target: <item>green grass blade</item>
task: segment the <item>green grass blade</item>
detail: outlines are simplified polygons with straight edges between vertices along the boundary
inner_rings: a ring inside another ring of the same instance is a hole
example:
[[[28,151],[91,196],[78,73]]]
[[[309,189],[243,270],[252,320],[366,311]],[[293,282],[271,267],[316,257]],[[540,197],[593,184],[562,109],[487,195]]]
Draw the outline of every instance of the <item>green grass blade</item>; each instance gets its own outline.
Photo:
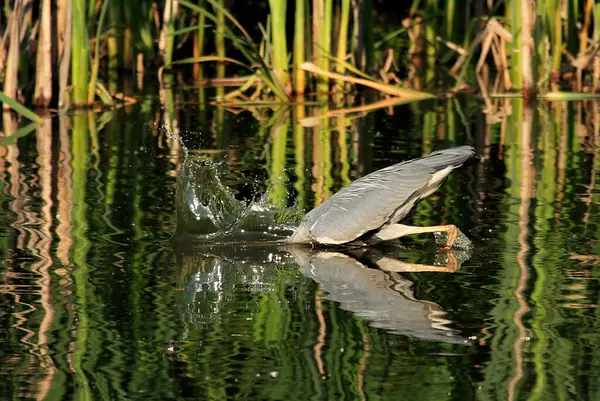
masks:
[[[202,56],[200,57],[192,57],[179,60],[171,62],[171,65],[176,64],[189,64],[203,62],[209,62],[213,61],[218,62],[227,62],[239,65],[250,70],[253,70],[250,66],[239,61],[228,57],[212,56]]]
[[[182,35],[189,32],[198,30],[199,29],[209,28],[212,26],[210,25],[196,25],[192,26],[176,30],[172,32],[169,32],[168,36],[175,36]]]
[[[21,115],[37,123],[41,122],[41,118],[31,110],[21,104],[17,101],[11,98],[4,94],[4,92],[0,92],[0,101],[7,104],[15,111]]]

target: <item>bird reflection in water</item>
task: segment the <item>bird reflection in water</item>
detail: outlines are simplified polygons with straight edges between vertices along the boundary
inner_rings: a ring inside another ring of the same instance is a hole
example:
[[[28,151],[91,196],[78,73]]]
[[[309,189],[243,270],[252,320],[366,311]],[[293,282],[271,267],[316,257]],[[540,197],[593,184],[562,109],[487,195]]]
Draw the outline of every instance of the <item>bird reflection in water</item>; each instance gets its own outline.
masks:
[[[274,291],[276,284],[289,279],[286,285],[297,288],[299,277],[296,272],[300,271],[306,277],[316,282],[326,292],[325,299],[338,303],[340,308],[351,312],[374,327],[397,334],[430,341],[464,344],[469,342],[452,328],[443,308],[434,302],[418,299],[413,292],[413,282],[402,273],[431,272],[454,273],[469,256],[466,251],[449,250],[436,254],[436,261],[431,265],[409,262],[380,248],[367,248],[342,251],[298,245],[276,246],[255,243],[242,245],[195,244],[186,243],[177,246],[178,270],[178,286],[181,291],[180,304],[183,319],[187,325],[212,324],[228,308],[235,303],[238,313],[244,313],[234,299]]]

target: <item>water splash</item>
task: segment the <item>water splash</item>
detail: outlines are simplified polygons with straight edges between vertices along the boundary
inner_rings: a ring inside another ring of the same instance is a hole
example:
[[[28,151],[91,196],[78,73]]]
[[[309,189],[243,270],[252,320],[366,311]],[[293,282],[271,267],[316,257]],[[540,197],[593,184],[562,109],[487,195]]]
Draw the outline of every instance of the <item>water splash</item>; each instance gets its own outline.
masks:
[[[235,193],[221,181],[227,170],[227,165],[187,152],[178,177],[176,201],[177,213],[177,234],[192,234],[197,239],[209,241],[268,241],[284,239],[292,233],[304,214],[293,207],[283,208],[269,204],[269,193],[273,188],[273,184],[263,193],[255,193],[251,202],[236,199]]]
[[[473,248],[473,244],[465,234],[458,228],[458,235],[452,247],[460,250],[471,251]],[[448,237],[448,234],[445,232],[434,232],[435,241],[438,246],[442,246],[445,245]]]

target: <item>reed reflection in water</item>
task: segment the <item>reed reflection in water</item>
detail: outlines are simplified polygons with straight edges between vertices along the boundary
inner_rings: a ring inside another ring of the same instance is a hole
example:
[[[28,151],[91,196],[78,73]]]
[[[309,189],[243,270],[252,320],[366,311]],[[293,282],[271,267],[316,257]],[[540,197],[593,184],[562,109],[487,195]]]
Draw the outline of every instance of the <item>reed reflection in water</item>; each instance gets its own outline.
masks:
[[[490,100],[481,110],[478,100],[467,98],[400,105],[367,112],[368,105],[342,113],[337,105],[228,111],[203,108],[197,113],[184,105],[186,93],[162,92],[160,109],[150,100],[112,112],[55,118],[37,127],[20,123],[13,114],[4,113],[0,141],[0,248],[2,258],[0,296],[0,398],[174,399],[186,397],[220,399],[368,399],[598,399],[599,278],[600,224],[598,189],[600,111],[597,102],[541,103],[529,111],[517,100]],[[475,145],[485,162],[454,172],[437,194],[423,201],[413,219],[419,225],[455,223],[475,242],[471,256],[437,254],[431,236],[413,238],[408,244],[352,253],[280,247],[270,243],[285,236],[304,212],[324,201],[344,185],[372,170],[460,143]],[[204,176],[227,191],[220,225],[237,241],[234,228],[260,228],[236,245],[208,244],[195,220],[207,197],[186,217],[177,216],[180,206],[193,206],[203,186],[193,186],[186,199],[182,177],[197,181],[200,171],[185,164],[184,148],[171,131],[179,129],[192,158],[223,169]],[[248,220],[227,221],[236,209]]]

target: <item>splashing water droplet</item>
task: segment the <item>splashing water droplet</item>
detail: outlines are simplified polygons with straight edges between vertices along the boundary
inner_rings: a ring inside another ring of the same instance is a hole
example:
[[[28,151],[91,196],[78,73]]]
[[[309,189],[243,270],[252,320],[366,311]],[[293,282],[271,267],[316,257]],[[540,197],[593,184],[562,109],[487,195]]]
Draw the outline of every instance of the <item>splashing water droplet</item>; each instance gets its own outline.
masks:
[[[460,249],[468,251],[472,250],[473,246],[472,243],[464,233],[458,228],[458,235],[452,247],[456,249]],[[445,232],[435,232],[434,235],[436,244],[439,246],[442,246],[446,244],[449,235]]]

